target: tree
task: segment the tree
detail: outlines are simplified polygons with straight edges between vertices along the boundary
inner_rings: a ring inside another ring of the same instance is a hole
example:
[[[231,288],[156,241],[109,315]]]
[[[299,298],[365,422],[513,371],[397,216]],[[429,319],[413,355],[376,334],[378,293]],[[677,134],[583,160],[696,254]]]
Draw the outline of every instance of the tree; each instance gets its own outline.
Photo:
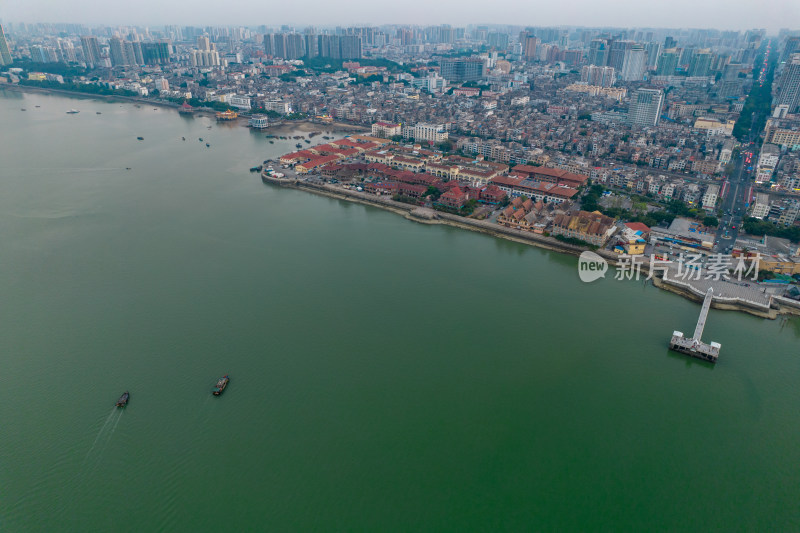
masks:
[[[452,140],[448,138],[440,142],[436,145],[439,150],[443,152],[449,152],[453,150],[454,144]]]
[[[716,227],[720,224],[717,218],[713,216],[705,216],[703,219],[703,225],[709,227]]]

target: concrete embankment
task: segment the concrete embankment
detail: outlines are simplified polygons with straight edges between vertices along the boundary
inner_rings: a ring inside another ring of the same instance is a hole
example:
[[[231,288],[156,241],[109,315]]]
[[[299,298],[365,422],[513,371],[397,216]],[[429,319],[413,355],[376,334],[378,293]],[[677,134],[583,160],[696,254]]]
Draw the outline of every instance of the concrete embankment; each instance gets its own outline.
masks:
[[[319,195],[381,208],[403,216],[410,220],[425,224],[442,224],[478,232],[496,237],[563,253],[579,255],[588,248],[569,244],[550,237],[508,228],[485,221],[466,218],[451,214],[395,201],[387,197],[383,197],[324,184],[312,183],[292,177],[286,178],[274,178],[262,172],[262,181],[280,186],[299,189]],[[740,299],[715,296],[712,305],[714,309],[742,311],[760,317],[772,319],[784,314],[800,314],[800,302],[776,296],[771,299],[769,305]],[[682,284],[674,280],[665,280],[655,274],[652,279],[655,286],[682,296],[693,301],[702,302],[705,294],[686,283]],[[619,256],[608,250],[593,250],[613,266],[619,266]],[[650,268],[649,261],[645,258],[641,264],[641,275],[648,275]]]
[[[389,198],[335,187],[329,185],[312,183],[292,178],[274,178],[262,173],[262,181],[285,187],[295,188],[330,197],[382,208],[399,214],[412,221],[427,224],[442,224],[478,232],[501,238],[560,252],[578,255],[587,249],[569,244],[554,238],[504,227],[484,221],[466,218],[395,201]],[[616,254],[603,250],[595,251],[614,265],[617,261]]]
[[[0,88],[14,90],[22,92],[41,93],[49,93],[85,99],[103,99],[111,101],[124,101],[161,107],[176,108],[180,107],[179,105],[171,102],[158,101],[140,97],[117,95],[107,95],[81,92],[50,88],[4,83],[0,82]]]

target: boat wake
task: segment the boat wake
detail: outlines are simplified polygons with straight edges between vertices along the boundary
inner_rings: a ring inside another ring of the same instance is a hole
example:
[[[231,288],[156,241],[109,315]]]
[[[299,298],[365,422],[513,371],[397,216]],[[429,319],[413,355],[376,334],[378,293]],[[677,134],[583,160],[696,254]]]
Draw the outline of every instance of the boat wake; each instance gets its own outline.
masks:
[[[101,436],[103,436],[104,432],[111,422],[114,416],[119,410],[115,407],[110,413],[102,426],[99,431],[91,447],[87,453],[84,459],[81,470],[82,470],[89,458],[92,453],[100,440]]]
[[[94,471],[99,464],[105,451],[108,446],[117,427],[122,417],[124,410],[114,407],[112,411],[108,416],[98,433],[91,447],[87,453],[81,466],[79,473],[79,483],[89,474]]]

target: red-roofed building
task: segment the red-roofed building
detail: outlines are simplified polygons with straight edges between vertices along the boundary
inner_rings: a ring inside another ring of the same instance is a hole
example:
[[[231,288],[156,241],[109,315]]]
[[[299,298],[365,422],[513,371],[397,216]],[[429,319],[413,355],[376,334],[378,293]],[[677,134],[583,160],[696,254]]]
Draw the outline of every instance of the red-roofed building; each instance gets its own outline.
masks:
[[[291,153],[280,157],[280,162],[283,164],[294,164],[299,162],[303,162],[318,156],[318,154],[308,150],[303,150],[297,152]]]
[[[332,155],[327,155],[325,156],[319,156],[315,158],[295,166],[295,171],[299,174],[303,174],[315,169],[319,168],[327,164],[338,161],[338,156]]]
[[[329,142],[329,144],[336,146],[340,148],[354,148],[362,151],[366,150],[361,143],[355,142],[345,138],[338,140]]]
[[[550,183],[558,185],[565,185],[576,189],[588,181],[588,176],[573,173],[560,169],[522,165],[517,165],[512,168],[511,173],[512,174],[527,178],[544,183]]]
[[[399,185],[397,182],[391,181],[386,182],[374,182],[366,183],[364,186],[365,191],[375,194],[385,194],[392,195],[398,192]]]
[[[513,176],[499,176],[491,179],[491,183],[507,193],[509,197],[525,196],[537,200],[542,200],[548,203],[561,203],[572,199],[578,192],[577,190],[569,187],[547,183],[542,183],[531,180]]]
[[[469,195],[459,187],[454,187],[449,190],[440,196],[437,203],[443,206],[456,209],[460,209],[469,199]]]
[[[420,198],[427,191],[427,187],[423,185],[410,184],[401,182],[398,185],[398,190],[399,194],[400,194],[414,198]]]
[[[643,238],[646,240],[648,239],[650,232],[650,228],[646,225],[640,222],[629,222],[624,225],[634,232],[640,232]]]
[[[502,202],[507,196],[505,192],[495,185],[489,185],[480,189],[478,199],[480,202],[494,204],[498,204]]]

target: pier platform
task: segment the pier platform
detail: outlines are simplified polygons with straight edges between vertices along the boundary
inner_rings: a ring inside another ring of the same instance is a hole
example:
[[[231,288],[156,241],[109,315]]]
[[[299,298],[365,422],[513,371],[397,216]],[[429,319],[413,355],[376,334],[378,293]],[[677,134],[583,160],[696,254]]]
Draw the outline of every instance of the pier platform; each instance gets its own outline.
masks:
[[[715,342],[708,343],[702,342],[702,335],[713,297],[713,288],[709,288],[705,296],[694,334],[691,338],[686,338],[682,332],[678,331],[674,331],[669,344],[670,349],[689,356],[715,363],[718,358],[721,345]]]

